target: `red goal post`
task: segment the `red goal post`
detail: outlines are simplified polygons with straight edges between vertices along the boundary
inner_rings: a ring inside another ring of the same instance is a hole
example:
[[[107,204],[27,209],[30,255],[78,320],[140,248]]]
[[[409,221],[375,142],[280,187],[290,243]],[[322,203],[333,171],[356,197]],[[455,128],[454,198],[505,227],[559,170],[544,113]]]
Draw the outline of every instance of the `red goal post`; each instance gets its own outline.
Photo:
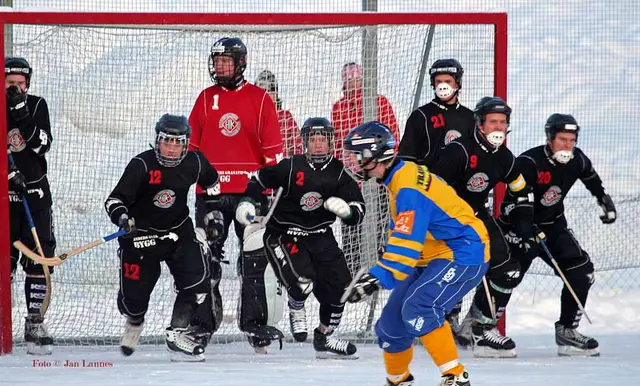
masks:
[[[34,69],[31,92],[45,97],[51,111],[54,142],[48,156],[59,250],[66,250],[112,230],[101,204],[130,158],[144,149],[160,110],[188,115],[198,92],[209,85],[206,69],[207,56],[212,42],[225,35],[241,35],[249,48],[247,76],[251,82],[262,69],[274,70],[281,83],[280,94],[300,124],[307,116],[329,114],[332,103],[340,97],[339,71],[343,64],[356,60],[363,64],[365,79],[364,99],[381,93],[391,101],[401,132],[407,117],[417,103],[424,104],[432,97],[425,68],[440,57],[459,57],[465,69],[462,103],[472,108],[480,97],[491,94],[507,98],[507,15],[503,13],[397,13],[274,14],[2,12],[0,46],[3,53],[27,57]],[[116,253],[111,245],[77,257],[60,266],[53,275],[53,297],[47,317],[50,332],[59,344],[107,344],[117,339],[122,322],[114,302],[118,276]],[[10,284],[8,186],[2,177],[0,191],[0,353],[11,353],[13,341],[21,345],[22,317],[26,314],[21,283],[24,278],[19,267],[15,284]],[[342,333],[359,337],[371,336],[371,322],[378,316],[387,296],[383,294],[373,303],[346,307]],[[171,311],[172,287],[160,278],[148,317],[159,315],[145,326],[146,341],[155,344]],[[223,278],[225,320],[219,334],[227,337],[237,335],[233,319],[238,288],[235,273],[227,272]],[[336,236],[343,247],[355,245],[364,260],[356,265],[375,262],[375,230],[365,224],[360,237],[351,240],[336,227]],[[378,203],[371,205],[368,223],[377,222]],[[0,157],[0,175],[8,175],[7,157]],[[317,305],[309,305],[310,323],[317,322]],[[502,199],[505,187],[499,186],[495,193],[495,208]],[[0,121],[6,126],[6,109],[0,109]],[[226,242],[232,256],[235,251],[232,238]],[[141,105],[139,95],[149,97],[147,105]],[[7,147],[7,136],[1,135],[0,144]],[[114,82],[124,93],[113,94]],[[5,104],[5,94],[0,92],[0,105]],[[367,199],[378,200],[371,191]],[[160,301],[162,308],[151,308]]]

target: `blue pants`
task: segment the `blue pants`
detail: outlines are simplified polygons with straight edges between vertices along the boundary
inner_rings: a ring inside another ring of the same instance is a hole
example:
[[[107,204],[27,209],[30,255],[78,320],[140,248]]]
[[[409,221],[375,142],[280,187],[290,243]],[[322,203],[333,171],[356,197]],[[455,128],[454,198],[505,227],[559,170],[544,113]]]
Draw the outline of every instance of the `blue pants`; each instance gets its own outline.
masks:
[[[478,286],[487,270],[488,264],[472,266],[463,266],[445,259],[435,259],[425,267],[416,268],[408,278],[398,284],[391,294],[376,325],[376,331],[379,346],[389,353],[406,351],[412,345],[415,338],[422,336],[444,325],[445,321],[445,315],[470,291]]]

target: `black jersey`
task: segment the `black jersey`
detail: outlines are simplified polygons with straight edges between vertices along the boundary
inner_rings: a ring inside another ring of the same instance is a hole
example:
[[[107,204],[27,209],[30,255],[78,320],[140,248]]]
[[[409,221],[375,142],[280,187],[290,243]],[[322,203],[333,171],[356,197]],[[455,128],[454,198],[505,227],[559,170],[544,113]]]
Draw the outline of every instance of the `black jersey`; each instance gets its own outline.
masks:
[[[26,177],[27,196],[31,209],[36,210],[51,206],[52,202],[50,188],[47,176],[47,163],[45,155],[50,149],[52,140],[51,127],[48,107],[44,98],[33,95],[27,95],[27,103],[30,113],[28,117],[18,122],[13,117],[7,107],[7,126],[8,134],[7,139],[8,147],[18,169]],[[20,205],[21,199],[10,185],[10,202],[14,205]]]
[[[178,166],[172,167],[162,166],[157,160],[155,150],[148,150],[131,159],[117,185],[105,202],[105,208],[112,222],[117,225],[120,217],[124,213],[136,220],[136,228],[146,230],[165,231],[177,228],[189,218],[189,210],[187,203],[189,188],[195,183],[205,190],[216,186],[218,182],[218,174],[200,151],[190,151]]]
[[[475,212],[479,212],[484,208],[491,190],[500,182],[508,184],[509,190],[516,195],[526,196],[529,190],[521,173],[515,162],[515,157],[506,146],[501,146],[496,149],[489,145],[475,129],[473,135],[465,139],[454,140],[442,150],[440,159],[429,170],[439,176],[455,189],[456,193],[472,207]]]
[[[336,220],[336,215],[324,208],[324,201],[330,197],[337,197],[342,199],[350,205],[352,212],[352,216],[342,221],[349,225],[355,225],[361,222],[365,213],[365,205],[361,190],[353,178],[348,175],[342,162],[335,158],[322,165],[308,163],[306,155],[295,155],[285,159],[273,166],[267,166],[260,169],[250,182],[245,193],[249,197],[257,199],[264,189],[276,189],[283,186],[284,191],[276,206],[272,217],[267,226],[282,231],[288,231],[298,229],[304,232],[321,231],[329,227]]]
[[[590,159],[578,148],[574,148],[574,157],[567,164],[562,164],[553,160],[550,150],[545,144],[526,151],[517,158],[517,162],[528,185],[533,188],[534,198],[534,223],[541,226],[549,225],[564,214],[564,199],[576,181],[580,179],[588,190],[600,201],[605,194],[601,179],[592,166]],[[509,205],[513,199],[507,196],[504,204]]]
[[[472,111],[458,102],[453,105],[443,105],[435,99],[413,111],[407,120],[403,136],[398,149],[398,156],[403,159],[430,167],[438,159],[441,148],[457,138],[465,138],[471,136],[475,124]]]

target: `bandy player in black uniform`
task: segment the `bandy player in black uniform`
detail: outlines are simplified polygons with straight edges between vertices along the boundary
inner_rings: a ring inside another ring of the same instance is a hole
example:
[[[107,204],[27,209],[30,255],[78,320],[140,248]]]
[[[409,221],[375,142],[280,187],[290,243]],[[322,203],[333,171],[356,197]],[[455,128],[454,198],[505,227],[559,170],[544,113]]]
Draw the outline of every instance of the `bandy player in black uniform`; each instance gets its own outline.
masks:
[[[156,124],[156,144],[154,149],[143,152],[130,161],[117,185],[105,202],[105,208],[112,222],[129,232],[119,239],[120,275],[120,288],[117,301],[119,311],[126,317],[125,331],[121,343],[121,351],[126,357],[133,353],[140,337],[151,294],[161,272],[161,261],[165,261],[173,277],[177,294],[170,324],[165,333],[166,342],[172,361],[203,361],[204,346],[187,330],[197,305],[203,302],[210,289],[210,254],[203,230],[194,231],[187,204],[187,197],[190,186],[196,183],[207,193],[213,195],[218,194],[218,174],[199,150],[187,152],[191,130],[186,117],[164,114]]]
[[[7,133],[8,151],[15,161],[15,167],[9,168],[10,232],[11,243],[18,240],[36,251],[36,246],[29,227],[22,203],[22,196],[26,195],[44,255],[55,256],[56,241],[54,236],[52,214],[52,198],[47,175],[47,162],[45,155],[50,149],[52,141],[51,128],[48,107],[44,98],[28,94],[32,73],[32,69],[25,58],[8,57],[5,61],[5,80],[7,111]],[[25,321],[25,339],[28,354],[51,354],[53,341],[46,329],[41,314],[41,309],[46,292],[46,283],[42,266],[23,256],[21,263],[26,274],[25,285],[25,293],[28,315]],[[18,250],[11,246],[11,266],[12,278],[17,267],[19,255]]]
[[[545,130],[548,144],[535,147],[521,154],[517,159],[527,184],[532,186],[534,194],[534,221],[537,228],[535,232],[542,232],[541,236],[547,235],[545,243],[582,304],[585,305],[589,290],[594,282],[594,268],[589,256],[581,247],[568,226],[564,211],[563,201],[578,178],[595,198],[605,213],[600,218],[604,224],[612,224],[616,219],[616,208],[610,196],[606,194],[599,176],[594,169],[590,160],[576,145],[580,129],[574,117],[569,114],[551,114],[546,123]],[[583,335],[576,330],[582,317],[582,313],[566,286],[562,289],[560,317],[555,324],[556,341],[559,355],[599,356],[599,346],[596,339]],[[503,204],[500,220],[506,230],[512,228],[517,237],[510,240],[519,245],[514,246],[514,253],[521,262],[521,277],[526,273],[535,257],[540,256],[548,265],[553,266],[544,251],[540,249],[538,243],[532,243],[529,248],[523,248],[522,240],[532,239],[535,230],[520,227],[513,229],[509,224],[519,225],[511,209],[514,204],[514,198],[508,193]]]
[[[496,327],[497,321],[493,319],[489,302],[495,301],[495,308],[498,320],[502,314],[514,288],[519,284],[519,262],[511,256],[510,249],[499,226],[488,210],[488,199],[490,191],[500,182],[506,183],[515,203],[511,216],[518,216],[518,221],[532,223],[533,219],[532,196],[513,154],[504,144],[510,121],[511,108],[500,97],[484,97],[478,102],[474,111],[476,127],[471,137],[454,140],[441,151],[441,156],[436,164],[431,167],[431,171],[441,177],[455,189],[457,194],[471,206],[488,230],[490,239],[490,267],[486,275],[491,299],[487,299],[486,290],[481,287],[477,288],[471,309],[458,331],[454,330],[458,343],[464,346],[471,344],[471,334],[473,334],[474,357],[515,357],[515,344],[510,338],[501,336]],[[457,319],[457,314],[448,317]]]
[[[404,133],[398,149],[398,157],[429,167],[438,159],[441,148],[456,138],[466,138],[472,134],[474,123],[473,111],[459,103],[458,97],[462,87],[463,67],[456,59],[441,59],[435,61],[429,70],[430,80],[435,96],[433,100],[412,112],[406,123]]]
[[[277,276],[288,291],[291,327],[296,341],[304,341],[307,336],[304,302],[312,291],[320,304],[320,324],[314,331],[313,343],[317,357],[356,358],[356,347],[350,342],[331,336],[335,329],[339,326],[344,308],[340,300],[346,286],[350,283],[351,275],[344,256],[335,239],[331,226],[338,216],[346,225],[356,225],[362,222],[365,212],[364,200],[359,185],[346,173],[343,163],[333,157],[334,129],[326,118],[309,118],[302,127],[301,134],[305,154],[286,158],[276,165],[261,168],[249,184],[245,193],[247,197],[242,199],[236,210],[236,220],[249,225],[248,218],[256,214],[255,203],[265,189],[284,189],[282,196],[275,206],[273,216],[266,225],[264,244],[267,257]],[[243,303],[242,307],[260,307],[260,305]]]

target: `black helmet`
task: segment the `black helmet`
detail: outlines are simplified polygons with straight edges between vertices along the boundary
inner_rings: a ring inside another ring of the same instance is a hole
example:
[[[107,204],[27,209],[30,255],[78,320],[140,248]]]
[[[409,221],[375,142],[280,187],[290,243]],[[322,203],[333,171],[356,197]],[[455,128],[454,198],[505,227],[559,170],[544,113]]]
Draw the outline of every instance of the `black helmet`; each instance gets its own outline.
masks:
[[[28,89],[30,85],[30,81],[32,74],[32,69],[28,62],[25,58],[17,57],[6,57],[5,60],[5,77],[12,74],[16,74],[25,76],[27,89]]]
[[[512,110],[501,97],[487,97],[480,98],[480,101],[476,105],[474,111],[474,115],[477,126],[484,123],[487,114],[492,113],[501,113],[506,115],[507,123],[508,125],[510,122],[510,115]]]
[[[164,114],[156,124],[155,130],[156,132],[156,145],[154,149],[156,154],[156,158],[161,165],[168,167],[176,167],[185,158],[188,150],[189,140],[191,133],[191,128],[186,117],[182,116],[168,114]],[[177,156],[171,157],[163,155],[160,147],[162,143],[175,144],[176,142],[182,145],[181,153]]]
[[[458,90],[462,88],[462,78],[464,71],[462,65],[455,59],[451,58],[449,59],[440,59],[435,61],[432,65],[429,70],[430,80],[431,86],[435,88],[435,76],[439,74],[448,74],[452,76],[456,81]]]
[[[574,117],[570,114],[566,114],[554,113],[547,120],[545,127],[545,133],[549,142],[556,138],[555,137],[557,133],[562,132],[575,133],[577,139],[580,127]]]
[[[224,37],[215,42],[211,49],[209,60],[209,71],[212,81],[226,88],[232,89],[238,86],[244,79],[243,74],[246,68],[246,64],[247,48],[240,38],[236,38]],[[221,77],[216,75],[214,63],[214,56],[231,56],[234,60],[234,66],[235,70],[233,76],[229,77]]]
[[[324,163],[332,158],[334,149],[334,128],[330,123],[328,119],[320,117],[313,117],[306,120],[303,125],[300,133],[301,135],[304,152],[309,162],[314,163]],[[318,155],[312,154],[309,148],[309,141],[311,137],[318,134],[327,137],[328,143],[328,150],[326,154]]]

